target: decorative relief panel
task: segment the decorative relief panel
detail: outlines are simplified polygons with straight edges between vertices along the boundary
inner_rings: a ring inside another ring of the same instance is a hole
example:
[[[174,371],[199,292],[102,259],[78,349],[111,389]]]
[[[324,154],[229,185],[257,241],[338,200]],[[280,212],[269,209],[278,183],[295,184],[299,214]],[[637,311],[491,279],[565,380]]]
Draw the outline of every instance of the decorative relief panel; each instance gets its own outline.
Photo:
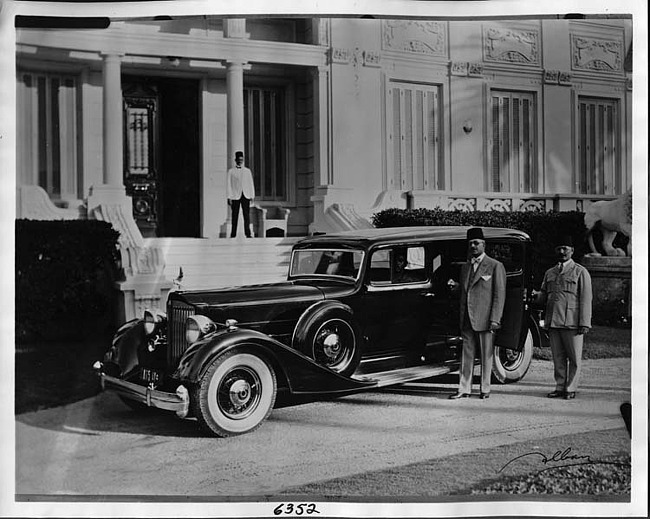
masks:
[[[332,63],[340,63],[345,64],[350,63],[351,59],[351,53],[350,49],[336,48],[333,47],[330,54]]]
[[[483,32],[483,38],[484,60],[490,62],[532,65],[540,65],[539,46],[539,32],[536,30],[526,30],[506,29],[491,27],[484,27]]]
[[[559,80],[559,71],[555,70],[544,70],[544,83],[547,84],[557,84]]]
[[[570,73],[560,71],[559,75],[558,82],[561,86],[571,86],[572,84],[572,77]]]
[[[572,35],[571,40],[572,69],[577,70],[597,71],[612,72],[623,72],[623,44],[621,40],[610,40]]]
[[[484,210],[489,211],[498,211],[507,212],[512,209],[511,204],[511,199],[491,199],[486,202]]]
[[[462,198],[452,199],[450,198],[448,202],[448,210],[472,211],[476,210],[476,199],[471,198],[467,199]]]
[[[363,65],[367,67],[380,67],[381,55],[379,52],[369,51],[363,51]]]
[[[561,71],[553,70],[544,70],[544,84],[558,84],[562,86],[572,86],[572,77],[570,73]]]
[[[545,211],[545,200],[527,200],[523,201],[519,208],[520,211],[532,212],[539,211]]]
[[[404,20],[385,20],[382,27],[382,33],[383,49],[407,52],[411,52],[444,57],[447,55],[446,35],[446,27],[443,22]]]
[[[467,76],[469,67],[469,62],[451,62],[451,74],[455,76]]]
[[[483,75],[483,65],[480,63],[469,63],[468,66],[468,75],[471,77],[482,77]]]

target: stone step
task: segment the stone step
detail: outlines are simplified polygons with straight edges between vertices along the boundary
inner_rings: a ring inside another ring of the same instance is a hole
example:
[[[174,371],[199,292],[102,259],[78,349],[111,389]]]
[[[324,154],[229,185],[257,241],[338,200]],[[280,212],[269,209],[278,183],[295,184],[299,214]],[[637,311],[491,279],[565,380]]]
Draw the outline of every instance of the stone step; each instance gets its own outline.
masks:
[[[150,238],[144,241],[146,246],[159,248],[162,252],[165,263],[164,273],[167,278],[174,279],[178,277],[181,267],[183,272],[182,288],[186,290],[216,288],[283,281],[287,277],[291,248],[300,238],[209,239],[175,238]]]

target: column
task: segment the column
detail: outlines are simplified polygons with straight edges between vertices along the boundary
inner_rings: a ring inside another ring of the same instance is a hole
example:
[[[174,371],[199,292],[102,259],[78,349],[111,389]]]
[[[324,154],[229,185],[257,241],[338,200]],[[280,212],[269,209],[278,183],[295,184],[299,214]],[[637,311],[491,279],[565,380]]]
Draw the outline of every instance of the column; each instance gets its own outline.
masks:
[[[103,157],[103,181],[106,185],[123,187],[123,164],[122,115],[123,111],[122,102],[121,77],[121,56],[117,54],[106,54],[103,61],[103,76],[104,80],[103,97],[103,140],[104,144]]]
[[[243,79],[244,61],[229,61],[227,64],[227,119],[228,141],[227,151],[228,153],[228,168],[233,164],[235,151],[245,151],[244,132],[244,86]]]
[[[331,166],[331,118],[330,87],[329,83],[330,77],[330,71],[328,66],[320,66],[312,70],[314,98],[314,128],[316,129],[314,153],[315,153],[315,181],[316,185],[324,186],[333,184]]]

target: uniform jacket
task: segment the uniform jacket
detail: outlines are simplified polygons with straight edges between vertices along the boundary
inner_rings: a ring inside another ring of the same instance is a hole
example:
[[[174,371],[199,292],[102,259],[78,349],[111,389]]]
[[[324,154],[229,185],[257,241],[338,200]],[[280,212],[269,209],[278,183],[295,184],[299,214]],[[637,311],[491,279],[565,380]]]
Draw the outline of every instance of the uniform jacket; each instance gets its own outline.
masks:
[[[486,331],[490,329],[490,322],[493,321],[500,324],[504,308],[506,293],[506,276],[505,269],[502,263],[486,255],[479,264],[476,274],[474,273],[471,262],[465,263],[461,269],[460,325],[462,330],[465,313],[465,304],[472,329],[476,331]]]
[[[234,167],[228,170],[227,179],[227,198],[231,200],[239,200],[243,194],[245,198],[251,199],[255,199],[255,189],[251,170],[243,166],[239,168]]]
[[[587,269],[571,260],[569,260],[561,273],[557,265],[546,271],[541,287],[542,295],[546,303],[546,311],[544,321],[545,328],[566,328],[591,327],[592,303],[592,292],[591,279]]]

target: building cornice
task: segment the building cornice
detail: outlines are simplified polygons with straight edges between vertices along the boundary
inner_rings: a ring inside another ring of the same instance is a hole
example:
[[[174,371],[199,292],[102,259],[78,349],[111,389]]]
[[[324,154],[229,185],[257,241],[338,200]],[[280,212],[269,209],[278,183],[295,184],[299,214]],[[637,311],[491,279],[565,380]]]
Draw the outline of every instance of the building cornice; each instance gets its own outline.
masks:
[[[150,56],[160,57],[171,56],[196,60],[217,61],[241,60],[251,62],[304,66],[326,66],[328,48],[323,46],[256,40],[224,38],[202,38],[185,35],[136,33],[125,31],[120,28],[102,30],[71,31],[51,31],[24,29],[16,31],[17,44],[29,47],[63,49],[77,52],[81,50],[88,53],[117,53],[127,55]]]

